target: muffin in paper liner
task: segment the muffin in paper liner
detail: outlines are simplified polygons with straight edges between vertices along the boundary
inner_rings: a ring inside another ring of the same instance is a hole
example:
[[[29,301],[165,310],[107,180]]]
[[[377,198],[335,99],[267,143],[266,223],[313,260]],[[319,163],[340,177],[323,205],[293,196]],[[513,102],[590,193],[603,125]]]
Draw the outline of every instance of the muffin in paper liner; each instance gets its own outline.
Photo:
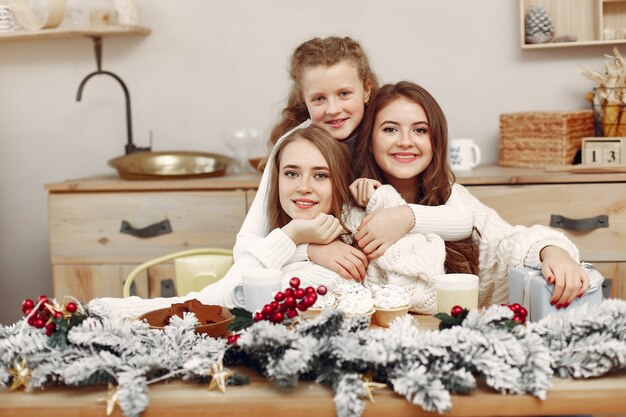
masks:
[[[385,309],[375,309],[375,315],[376,321],[379,326],[387,328],[397,317],[402,317],[408,313],[410,307],[408,304],[407,306],[395,308]]]

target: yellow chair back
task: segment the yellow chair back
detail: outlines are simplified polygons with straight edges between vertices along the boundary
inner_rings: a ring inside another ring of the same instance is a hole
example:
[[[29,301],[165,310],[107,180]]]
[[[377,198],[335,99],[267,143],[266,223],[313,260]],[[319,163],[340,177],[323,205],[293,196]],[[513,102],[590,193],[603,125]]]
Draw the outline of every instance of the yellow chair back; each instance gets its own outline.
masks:
[[[198,291],[224,277],[224,276],[233,264],[233,259],[232,250],[217,248],[200,248],[177,252],[147,261],[140,265],[130,272],[124,283],[123,293],[123,297],[129,297],[132,284],[137,275],[143,271],[158,264],[174,260],[175,263],[176,285],[178,295],[184,295],[192,291]]]

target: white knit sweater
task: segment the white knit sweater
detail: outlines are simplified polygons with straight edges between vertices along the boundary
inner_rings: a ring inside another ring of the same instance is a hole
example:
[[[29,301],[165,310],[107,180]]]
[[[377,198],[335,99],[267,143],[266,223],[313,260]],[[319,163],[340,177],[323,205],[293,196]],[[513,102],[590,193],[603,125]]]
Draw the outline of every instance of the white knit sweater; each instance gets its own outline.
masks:
[[[415,224],[412,231],[420,232],[424,234],[436,234],[448,241],[460,240],[469,237],[472,231],[472,216],[466,206],[459,200],[451,196],[444,206],[426,206],[414,204],[408,204],[413,211],[415,219]],[[237,259],[252,248],[260,245],[263,239],[270,231],[270,226],[267,214],[267,201],[270,178],[276,146],[270,155],[262,176],[256,195],[238,234],[234,248],[234,258]],[[307,250],[309,244],[299,244],[293,256],[292,262],[308,260]],[[294,130],[306,127],[312,123],[307,120],[284,135],[277,141],[277,145]]]

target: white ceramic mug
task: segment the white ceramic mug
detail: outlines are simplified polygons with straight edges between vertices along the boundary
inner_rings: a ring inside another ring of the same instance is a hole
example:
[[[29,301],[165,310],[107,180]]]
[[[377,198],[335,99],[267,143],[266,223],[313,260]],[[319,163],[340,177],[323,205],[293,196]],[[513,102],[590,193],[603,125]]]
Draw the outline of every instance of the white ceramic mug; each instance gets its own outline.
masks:
[[[449,148],[448,160],[451,168],[454,171],[467,171],[479,165],[481,161],[481,153],[480,149],[473,139],[468,138],[450,139]]]
[[[456,274],[445,274],[438,277],[436,281],[437,305],[437,312],[450,314],[451,308],[456,305],[466,308],[469,310],[478,308],[478,296],[479,280],[478,276],[471,274],[465,274],[460,273]]]
[[[245,272],[242,276],[242,283],[234,287],[232,291],[232,297],[234,305],[238,307],[243,308],[253,313],[262,309],[264,305],[273,301],[273,296],[275,292],[280,291],[282,282],[282,273],[280,270],[266,269],[256,269]]]

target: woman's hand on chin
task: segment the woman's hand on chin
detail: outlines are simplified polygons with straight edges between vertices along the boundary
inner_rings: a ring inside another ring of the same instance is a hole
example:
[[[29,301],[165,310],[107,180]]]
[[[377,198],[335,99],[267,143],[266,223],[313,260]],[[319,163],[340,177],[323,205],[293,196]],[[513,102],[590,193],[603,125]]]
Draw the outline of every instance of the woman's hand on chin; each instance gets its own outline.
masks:
[[[558,308],[565,308],[578,297],[580,297],[587,291],[589,283],[589,279],[579,263],[573,260],[565,250],[556,246],[546,246],[541,250],[540,255],[542,268],[542,272],[548,283],[554,284],[554,290],[550,302]]]
[[[335,240],[339,235],[347,233],[337,218],[329,214],[321,213],[312,219],[294,219],[282,228],[283,232],[296,244],[306,243],[327,244]]]
[[[409,233],[414,226],[415,220],[412,210],[406,205],[396,207],[388,208],[375,211],[364,217],[354,237],[359,246],[370,259],[374,259],[383,255],[388,248]]]
[[[311,261],[330,270],[347,279],[353,279],[360,283],[365,277],[368,264],[368,260],[365,254],[358,249],[338,240],[336,240],[326,245],[310,244],[308,247],[308,256]]]

